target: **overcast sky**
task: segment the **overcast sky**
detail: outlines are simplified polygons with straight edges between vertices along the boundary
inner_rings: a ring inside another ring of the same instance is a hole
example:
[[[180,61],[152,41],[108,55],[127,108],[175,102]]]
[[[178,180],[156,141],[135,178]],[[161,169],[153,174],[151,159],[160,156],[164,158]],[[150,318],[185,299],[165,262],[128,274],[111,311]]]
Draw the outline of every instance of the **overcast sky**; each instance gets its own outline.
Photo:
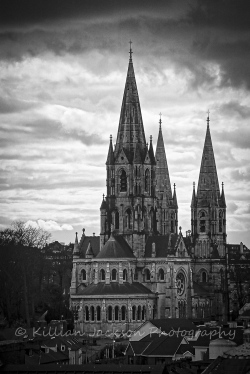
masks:
[[[85,227],[87,235],[99,234],[99,210],[103,194],[106,190],[106,162],[110,133],[116,139],[121,105],[128,64],[129,39],[133,42],[133,60],[140,100],[146,138],[152,135],[155,149],[158,133],[159,112],[162,112],[162,127],[170,175],[171,184],[176,183],[179,208],[179,222],[184,232],[190,228],[190,207],[193,180],[197,184],[206,129],[207,110],[210,110],[210,127],[218,173],[219,183],[224,182],[227,207],[227,223],[228,243],[244,242],[250,248],[250,203],[249,199],[250,171],[250,9],[246,9],[249,2],[236,0],[166,1],[48,0],[25,1],[0,0],[0,95],[1,187],[0,206],[1,214],[0,227],[4,228],[17,219],[25,220],[51,231],[53,239],[67,242],[74,241],[75,233]]]

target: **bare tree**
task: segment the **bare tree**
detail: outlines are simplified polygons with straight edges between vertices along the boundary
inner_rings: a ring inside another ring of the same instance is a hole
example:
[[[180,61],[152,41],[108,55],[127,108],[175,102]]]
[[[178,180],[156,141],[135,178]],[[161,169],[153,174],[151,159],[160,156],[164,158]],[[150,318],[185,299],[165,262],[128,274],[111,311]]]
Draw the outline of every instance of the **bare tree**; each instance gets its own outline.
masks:
[[[3,310],[6,309],[6,315],[9,320],[13,311],[14,305],[20,305],[22,300],[24,304],[26,321],[28,326],[30,325],[30,310],[34,311],[34,298],[36,294],[36,286],[38,286],[35,281],[41,278],[38,273],[40,264],[38,259],[41,259],[41,250],[48,242],[50,238],[50,233],[46,232],[45,230],[28,225],[23,221],[14,221],[10,228],[0,231],[0,245],[1,253],[0,278],[5,285],[1,291],[0,300]],[[7,289],[8,287],[8,292],[1,292]],[[19,301],[15,300],[17,297]]]

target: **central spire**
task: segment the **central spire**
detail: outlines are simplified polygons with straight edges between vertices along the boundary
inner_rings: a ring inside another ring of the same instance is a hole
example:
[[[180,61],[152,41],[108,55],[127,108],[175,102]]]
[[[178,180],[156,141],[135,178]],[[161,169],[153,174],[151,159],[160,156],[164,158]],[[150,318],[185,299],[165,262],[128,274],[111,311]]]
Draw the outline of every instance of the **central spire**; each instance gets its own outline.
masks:
[[[133,64],[132,55],[132,50],[131,46],[132,42],[130,40],[129,61],[127,75],[124,92],[120,116],[119,126],[118,131],[116,144],[115,149],[115,159],[123,148],[130,161],[133,159],[133,155],[136,147],[137,142],[140,150],[146,152],[146,142],[142,118],[140,105],[138,92],[136,82]]]

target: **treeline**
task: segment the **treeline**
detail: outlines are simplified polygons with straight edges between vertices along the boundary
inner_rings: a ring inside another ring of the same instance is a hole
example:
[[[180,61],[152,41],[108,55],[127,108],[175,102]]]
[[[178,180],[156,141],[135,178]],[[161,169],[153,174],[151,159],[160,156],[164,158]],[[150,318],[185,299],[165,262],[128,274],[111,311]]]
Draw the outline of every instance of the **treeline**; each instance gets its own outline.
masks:
[[[17,325],[24,325],[28,327],[34,325],[38,317],[46,311],[48,311],[46,318],[48,322],[52,319],[71,319],[72,315],[69,309],[69,299],[62,276],[68,272],[70,280],[70,274],[72,263],[68,255],[69,249],[64,247],[58,252],[54,262],[54,252],[49,244],[50,234],[42,229],[28,226],[23,221],[17,221],[12,224],[10,228],[0,231],[0,300],[1,322],[6,326],[13,327]]]

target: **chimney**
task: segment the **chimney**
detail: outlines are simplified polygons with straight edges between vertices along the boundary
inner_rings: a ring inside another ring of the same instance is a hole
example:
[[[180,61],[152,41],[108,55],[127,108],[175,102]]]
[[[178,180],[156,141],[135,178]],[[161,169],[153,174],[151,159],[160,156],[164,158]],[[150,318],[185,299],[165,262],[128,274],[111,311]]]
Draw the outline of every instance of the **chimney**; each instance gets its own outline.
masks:
[[[243,243],[241,241],[240,246],[240,254],[243,254],[244,250],[243,249]]]
[[[95,235],[95,233],[93,233],[93,238]]]

